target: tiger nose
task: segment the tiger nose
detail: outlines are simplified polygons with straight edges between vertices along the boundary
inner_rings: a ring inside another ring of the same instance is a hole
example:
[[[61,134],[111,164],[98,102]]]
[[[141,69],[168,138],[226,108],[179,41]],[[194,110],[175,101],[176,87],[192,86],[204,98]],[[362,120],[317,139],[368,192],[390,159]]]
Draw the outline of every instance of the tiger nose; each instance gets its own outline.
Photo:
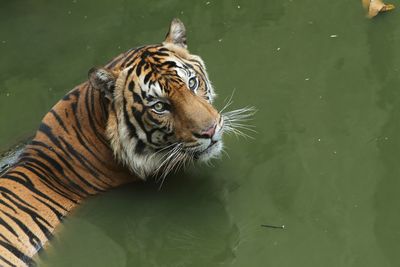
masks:
[[[202,132],[201,135],[204,138],[212,138],[214,136],[216,129],[217,124],[215,122],[214,124]]]

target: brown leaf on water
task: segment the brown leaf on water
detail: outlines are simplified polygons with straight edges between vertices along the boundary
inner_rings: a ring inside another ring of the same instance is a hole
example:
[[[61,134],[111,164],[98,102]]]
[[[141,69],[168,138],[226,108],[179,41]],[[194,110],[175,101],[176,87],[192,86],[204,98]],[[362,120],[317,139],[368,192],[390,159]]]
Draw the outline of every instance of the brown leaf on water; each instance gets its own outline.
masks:
[[[385,12],[393,10],[396,7],[392,4],[386,4],[381,0],[362,0],[362,4],[367,13],[366,15],[368,18],[372,18],[379,14],[381,12]]]

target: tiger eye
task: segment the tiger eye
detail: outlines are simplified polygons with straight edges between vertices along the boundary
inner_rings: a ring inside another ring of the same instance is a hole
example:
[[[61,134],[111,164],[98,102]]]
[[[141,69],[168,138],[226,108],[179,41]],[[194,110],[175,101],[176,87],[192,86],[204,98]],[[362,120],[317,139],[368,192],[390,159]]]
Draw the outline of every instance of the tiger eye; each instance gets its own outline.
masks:
[[[188,84],[190,89],[193,90],[195,89],[197,85],[197,81],[195,77],[191,77],[193,78],[190,78]]]
[[[152,107],[158,112],[161,112],[165,110],[165,105],[161,102],[159,102],[157,103]]]

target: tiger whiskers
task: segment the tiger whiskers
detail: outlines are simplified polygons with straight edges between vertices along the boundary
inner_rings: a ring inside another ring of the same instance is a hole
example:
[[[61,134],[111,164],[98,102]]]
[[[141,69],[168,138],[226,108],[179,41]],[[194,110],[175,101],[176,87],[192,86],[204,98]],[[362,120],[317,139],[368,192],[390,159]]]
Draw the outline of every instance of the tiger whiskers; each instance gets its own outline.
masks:
[[[184,143],[175,143],[170,150],[165,153],[161,158],[161,161],[158,168],[154,172],[154,174],[158,174],[162,171],[161,175],[155,180],[160,183],[159,190],[161,188],[165,180],[167,175],[173,171],[177,172],[181,168],[186,166],[189,163],[194,163],[194,154],[184,149]],[[166,151],[166,148],[161,149]],[[168,148],[172,147],[170,145]]]
[[[225,148],[224,146],[221,150],[222,154],[224,154],[229,160],[230,158],[230,157],[228,153]]]
[[[246,131],[253,133],[258,133],[254,130],[255,126],[247,124],[246,122],[251,121],[253,116],[257,111],[254,107],[246,107],[222,113],[221,114],[224,120],[224,124],[223,128],[224,132],[231,133],[235,134],[237,136],[241,136],[247,138],[254,139],[250,134],[246,133]],[[233,102],[230,100],[231,104]]]
[[[163,168],[165,172],[165,170],[171,163],[172,161],[178,154],[181,150],[183,145],[182,143],[175,143],[170,150],[165,153],[164,154],[160,159],[161,161],[158,168],[155,171],[155,173],[159,173]],[[159,152],[166,150],[166,149],[171,147],[172,146],[168,146],[164,148]]]
[[[226,102],[224,106],[219,112],[221,114],[222,114],[224,110],[228,108],[232,103],[233,105],[233,99],[232,101],[235,91],[235,89],[234,89],[229,97],[225,98],[224,102]]]

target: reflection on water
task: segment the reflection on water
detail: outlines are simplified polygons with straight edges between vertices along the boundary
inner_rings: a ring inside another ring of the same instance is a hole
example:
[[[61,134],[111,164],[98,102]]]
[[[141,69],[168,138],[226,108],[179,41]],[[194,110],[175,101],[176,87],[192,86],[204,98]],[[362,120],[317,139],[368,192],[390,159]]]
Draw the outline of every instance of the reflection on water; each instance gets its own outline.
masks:
[[[157,185],[153,182],[126,186],[94,199],[76,211],[66,222],[64,227],[75,234],[69,235],[63,229],[58,240],[53,243],[57,255],[62,250],[62,258],[57,257],[52,250],[41,254],[42,260],[47,258],[45,266],[163,266],[167,263],[170,266],[210,266],[216,264],[223,266],[228,265],[235,259],[235,250],[238,240],[238,230],[228,214],[225,205],[225,200],[220,194],[224,186],[220,181],[215,182],[207,176],[199,173],[190,177],[170,177],[169,181],[159,192]],[[99,252],[108,256],[99,260],[95,259]],[[89,251],[82,247],[90,247]]]
[[[105,1],[74,0],[50,3],[31,0],[21,2],[8,0],[1,3],[0,50],[0,151],[31,135],[45,112],[73,86],[86,79],[87,70],[134,46],[161,41],[171,18],[177,16],[184,21],[188,29],[189,50],[202,56],[219,95],[218,106],[234,91],[234,108],[250,105],[257,107],[258,111],[253,122],[257,130],[254,141],[225,137],[229,155],[214,163],[214,167],[200,166],[168,178],[161,191],[153,182],[126,186],[89,200],[69,217],[52,246],[41,257],[41,266],[352,266],[400,266],[399,247],[400,242],[398,205],[400,188],[399,179],[400,123],[399,65],[400,29],[398,11],[367,21],[358,1],[233,0],[167,1],[123,0]],[[285,225],[285,230],[262,228],[260,224]]]

